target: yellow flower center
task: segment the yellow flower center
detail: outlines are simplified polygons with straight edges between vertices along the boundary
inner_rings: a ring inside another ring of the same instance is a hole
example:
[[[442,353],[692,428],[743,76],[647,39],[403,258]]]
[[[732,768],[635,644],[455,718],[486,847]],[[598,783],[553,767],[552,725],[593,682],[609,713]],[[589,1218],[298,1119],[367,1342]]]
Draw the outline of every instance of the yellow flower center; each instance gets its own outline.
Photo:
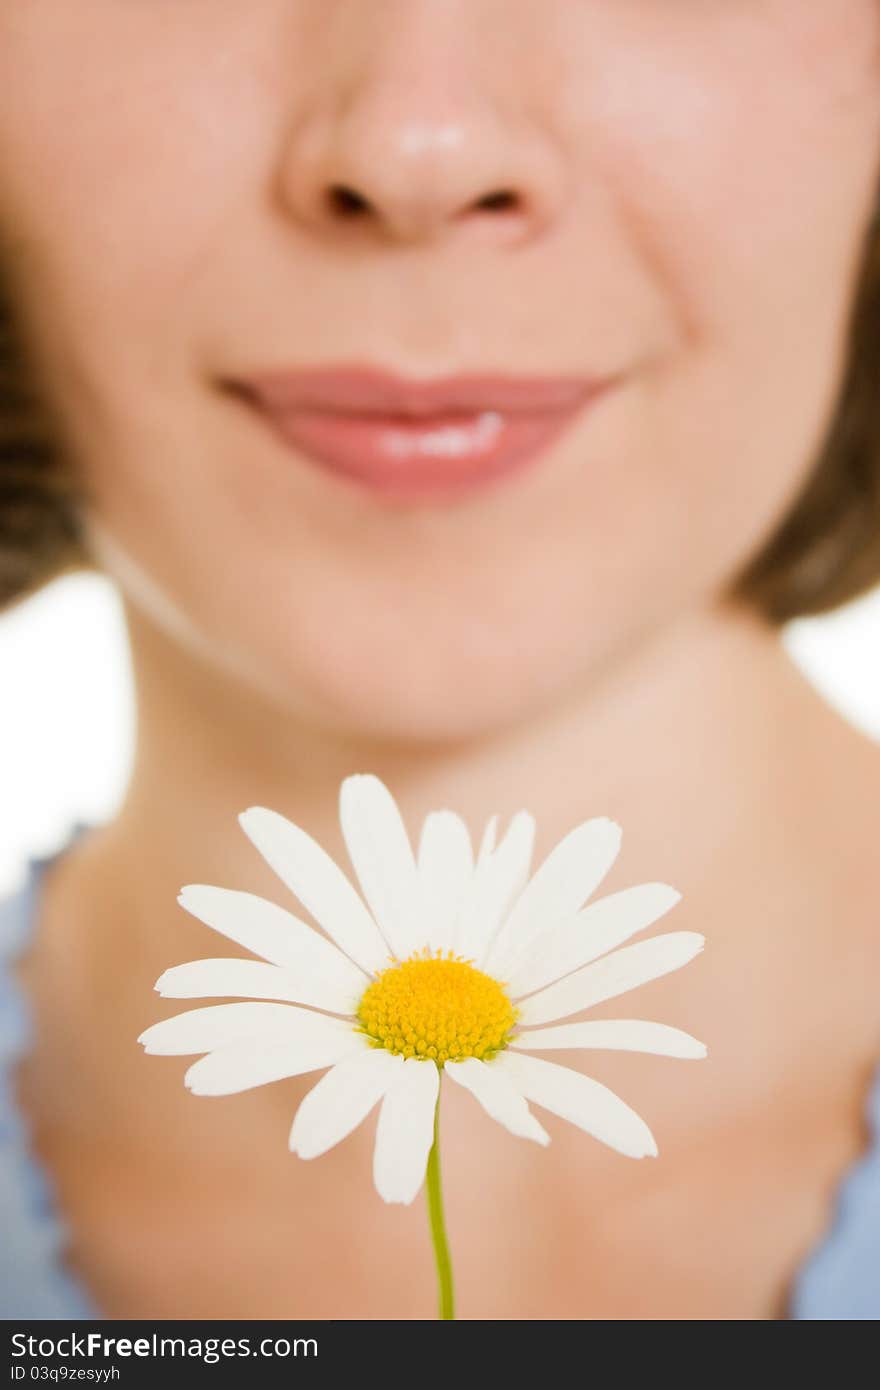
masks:
[[[505,1047],[518,1016],[501,984],[451,952],[434,954],[427,950],[389,967],[378,976],[361,997],[357,1016],[362,1028],[375,1045],[408,1058],[432,1059],[441,1067],[447,1061],[471,1057],[487,1059]]]

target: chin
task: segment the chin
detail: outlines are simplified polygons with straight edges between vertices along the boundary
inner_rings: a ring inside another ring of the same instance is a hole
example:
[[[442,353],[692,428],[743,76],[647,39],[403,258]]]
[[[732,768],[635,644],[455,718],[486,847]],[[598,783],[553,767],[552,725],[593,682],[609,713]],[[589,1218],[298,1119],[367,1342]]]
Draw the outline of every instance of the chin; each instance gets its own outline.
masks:
[[[451,745],[491,736],[537,715],[566,685],[566,673],[558,672],[550,690],[545,659],[536,654],[534,660],[524,659],[522,642],[511,641],[509,650],[493,663],[486,655],[480,662],[467,662],[434,644],[410,646],[405,652],[369,654],[350,646],[336,647],[325,643],[321,648],[289,653],[280,670],[276,655],[270,670],[264,665],[258,682],[277,704],[283,704],[294,715],[342,737],[373,739],[386,743]]]

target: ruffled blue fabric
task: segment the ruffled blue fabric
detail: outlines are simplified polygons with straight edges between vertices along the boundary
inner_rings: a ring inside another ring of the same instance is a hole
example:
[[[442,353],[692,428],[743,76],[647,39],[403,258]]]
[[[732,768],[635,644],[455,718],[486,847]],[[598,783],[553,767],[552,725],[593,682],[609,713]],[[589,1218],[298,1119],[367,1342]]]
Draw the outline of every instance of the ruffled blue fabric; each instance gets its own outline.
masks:
[[[868,1139],[865,1151],[838,1189],[831,1226],[819,1247],[804,1264],[794,1284],[790,1302],[790,1317],[802,1320],[880,1320],[880,1076],[879,1072],[871,1089],[866,1108]]]
[[[49,1176],[35,1158],[24,1120],[17,1108],[12,1075],[31,1044],[31,1021],[27,1005],[9,969],[28,944],[34,924],[42,869],[91,826],[76,821],[62,846],[51,855],[28,859],[23,886],[0,903],[0,1234],[0,1318],[82,1320],[101,1318],[101,1312],[65,1263],[66,1231]],[[880,1320],[880,1068],[867,1101],[868,1147],[838,1187],[830,1228],[802,1266],[792,1286],[788,1317],[800,1320]]]
[[[30,1320],[85,1320],[100,1316],[88,1295],[64,1264],[66,1234],[50,1179],[31,1151],[30,1136],[17,1106],[14,1083],[17,1064],[29,1050],[33,1024],[26,1001],[12,976],[11,967],[26,948],[34,919],[41,871],[55,855],[28,859],[23,886],[0,903],[0,1318]],[[58,853],[88,828],[85,823],[76,822]]]

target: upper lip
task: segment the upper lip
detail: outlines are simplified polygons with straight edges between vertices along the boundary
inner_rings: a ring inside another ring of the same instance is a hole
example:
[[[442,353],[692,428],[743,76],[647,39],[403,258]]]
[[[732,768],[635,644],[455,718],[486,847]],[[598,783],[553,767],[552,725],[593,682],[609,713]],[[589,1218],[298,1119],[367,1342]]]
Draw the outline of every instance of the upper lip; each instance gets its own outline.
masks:
[[[431,378],[405,378],[393,372],[370,367],[340,366],[266,371],[228,381],[226,386],[270,412],[313,411],[364,416],[426,418],[483,411],[519,413],[542,413],[573,409],[610,383],[610,378],[563,376],[522,376],[500,373],[470,373]]]

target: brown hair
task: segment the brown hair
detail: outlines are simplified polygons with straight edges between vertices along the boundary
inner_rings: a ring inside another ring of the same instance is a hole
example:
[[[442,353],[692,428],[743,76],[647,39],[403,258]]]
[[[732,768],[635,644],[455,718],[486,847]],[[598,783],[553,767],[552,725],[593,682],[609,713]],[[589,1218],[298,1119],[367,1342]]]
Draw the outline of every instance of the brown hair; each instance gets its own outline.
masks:
[[[740,578],[739,593],[775,622],[826,611],[862,593],[880,579],[880,322],[880,208],[867,233],[850,328],[847,366],[836,410],[811,476],[789,514]]]
[[[880,215],[870,225],[850,329],[848,362],[835,414],[809,481],[782,523],[740,577],[735,591],[774,623],[827,610],[859,594],[880,579]],[[0,609],[65,571],[92,567],[79,527],[77,499],[45,412],[41,408],[26,369],[25,354],[15,330],[11,307],[0,283]]]
[[[41,406],[26,368],[24,350],[15,328],[11,306],[0,279],[0,609],[29,594],[67,570],[90,568],[92,563],[79,531],[77,501],[68,471],[64,467],[47,412]]]

